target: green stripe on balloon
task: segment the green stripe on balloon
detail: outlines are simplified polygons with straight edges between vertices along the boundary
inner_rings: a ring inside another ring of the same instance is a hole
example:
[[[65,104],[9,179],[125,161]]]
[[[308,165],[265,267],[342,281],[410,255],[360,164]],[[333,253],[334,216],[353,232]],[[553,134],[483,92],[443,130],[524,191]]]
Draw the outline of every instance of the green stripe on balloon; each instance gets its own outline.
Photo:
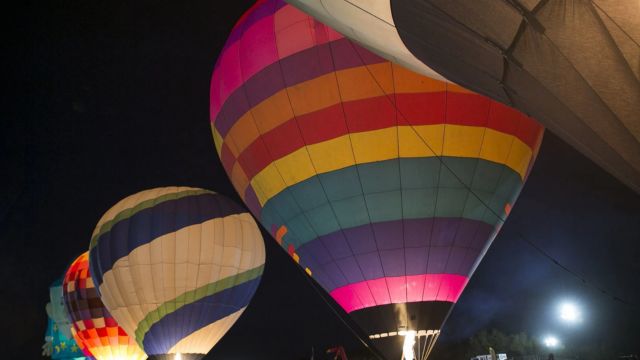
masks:
[[[372,223],[405,219],[434,218],[461,218],[481,221],[493,226],[501,222],[494,214],[504,214],[505,204],[512,204],[523,183],[518,174],[507,166],[480,159],[470,158],[442,157],[442,161],[455,172],[456,176],[443,166],[438,158],[416,158],[396,159],[358,165],[327,173],[320,174],[286,189],[267,202],[261,211],[261,221],[266,227],[286,224],[288,232],[286,241],[296,248],[316,238],[339,230]],[[487,210],[484,204],[490,205],[491,211]],[[468,187],[472,189],[475,195],[470,193]]]
[[[147,314],[141,322],[139,322],[135,333],[136,342],[143,348],[143,342],[146,334],[153,325],[161,320],[165,316],[178,310],[184,306],[197,301],[205,297],[210,296],[243,283],[260,277],[264,270],[264,265],[259,266],[233,276],[228,277],[212,283],[207,284],[193,290],[186,292],[175,298],[165,302],[152,311]]]
[[[208,190],[187,190],[181,192],[171,193],[160,196],[156,198],[146,200],[138,204],[132,208],[126,209],[117,214],[113,219],[106,222],[102,225],[99,232],[92,236],[90,244],[90,249],[96,246],[99,238],[104,234],[110,231],[113,226],[119,222],[133,216],[140,211],[150,208],[164,202],[178,199],[190,196],[205,194],[214,194],[216,193]]]

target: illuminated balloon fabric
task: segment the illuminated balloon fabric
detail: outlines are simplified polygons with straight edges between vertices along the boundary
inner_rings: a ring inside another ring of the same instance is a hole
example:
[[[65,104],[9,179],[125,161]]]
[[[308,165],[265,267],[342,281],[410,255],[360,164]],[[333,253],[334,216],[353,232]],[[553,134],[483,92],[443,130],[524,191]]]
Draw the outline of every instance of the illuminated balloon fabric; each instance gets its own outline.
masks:
[[[73,326],[77,336],[89,352],[98,360],[117,360],[124,359],[128,360],[147,359],[146,355],[118,324],[101,301],[90,275],[89,264],[89,253],[85,252],[72,263],[65,276],[63,286],[65,304],[73,322]]]
[[[87,359],[84,355],[82,350],[75,341],[73,337],[68,338],[60,331],[60,327],[50,318],[48,318],[48,324],[45,337],[45,340],[50,348],[43,353],[43,355],[48,356],[52,359],[64,359],[83,360]]]
[[[636,0],[597,0],[589,1],[567,0],[548,1],[532,0],[523,1],[409,0],[288,0],[294,5],[347,36],[358,41],[382,56],[431,77],[436,71],[452,81],[530,114],[571,145],[636,191],[640,192],[640,59],[640,3]]]
[[[406,326],[419,330],[439,330],[500,223],[492,211],[503,217],[515,200],[538,149],[543,130],[536,122],[505,106],[451,84],[418,75],[364,50],[335,32],[280,1],[259,1],[235,26],[216,64],[211,83],[211,114],[213,135],[218,153],[231,181],[251,211],[301,266],[345,309],[369,336],[394,333]],[[399,357],[402,346],[399,335],[374,340],[379,348],[393,349],[388,357]]]
[[[201,358],[218,342],[244,311],[259,284],[265,261],[264,243],[257,225],[249,213],[236,203],[221,195],[206,190],[182,187],[168,187],[143,191],[120,201],[105,214],[97,225],[92,238],[90,255],[93,279],[99,286],[102,299],[126,331],[134,335],[136,340],[151,358],[173,359],[175,353],[180,353],[183,360]]]
[[[48,325],[45,340],[50,347],[48,355],[53,359],[75,359],[79,360],[84,359],[82,348],[77,344],[72,335],[71,330],[72,325],[64,305],[62,285],[62,279],[57,279],[50,287],[50,301],[46,306],[46,310],[48,317]]]
[[[46,307],[47,314],[58,326],[60,331],[65,337],[70,338],[72,337],[71,331],[72,323],[64,303],[63,290],[63,285],[64,276],[50,284],[49,295],[50,300]]]

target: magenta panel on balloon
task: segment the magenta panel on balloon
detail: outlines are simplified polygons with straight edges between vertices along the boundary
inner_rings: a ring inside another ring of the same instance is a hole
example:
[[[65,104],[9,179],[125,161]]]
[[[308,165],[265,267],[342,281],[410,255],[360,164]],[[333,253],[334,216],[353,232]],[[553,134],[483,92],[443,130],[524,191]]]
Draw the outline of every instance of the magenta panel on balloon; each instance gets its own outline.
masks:
[[[373,306],[395,303],[430,301],[457,302],[468,280],[465,276],[450,274],[426,274],[420,275],[391,277],[369,280],[351,284],[335,289],[330,293],[334,300],[348,313],[361,309]]]

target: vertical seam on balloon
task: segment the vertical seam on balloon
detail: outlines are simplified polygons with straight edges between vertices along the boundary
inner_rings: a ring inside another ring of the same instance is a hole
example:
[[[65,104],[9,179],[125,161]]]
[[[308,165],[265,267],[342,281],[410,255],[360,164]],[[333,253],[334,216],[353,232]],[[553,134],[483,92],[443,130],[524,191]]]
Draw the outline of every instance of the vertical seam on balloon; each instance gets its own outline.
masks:
[[[321,177],[317,170],[309,152],[306,143],[305,148],[309,157],[311,165],[313,166],[315,174],[322,189],[324,195],[326,199],[326,203],[330,208],[336,222],[344,240],[351,253],[354,263],[355,261],[364,279],[364,273],[360,267],[346,235],[340,224],[332,202],[327,193]],[[324,241],[320,240],[320,243],[333,260],[334,265],[342,275],[342,276],[347,283],[351,282],[337,262],[339,260],[347,258],[350,256],[339,258],[334,256],[325,245]],[[330,52],[330,56],[333,63],[332,43],[328,41],[327,45]],[[311,17],[307,17],[307,21],[309,24],[309,28],[315,24],[315,20]],[[297,115],[294,115],[297,127],[303,140],[305,140],[297,120]],[[356,296],[362,305],[363,302],[361,297],[356,294]],[[288,99],[291,105],[288,89],[287,86],[286,91]],[[318,46],[314,46],[315,51],[318,52]],[[317,44],[317,37],[313,37],[314,40]],[[353,156],[354,164],[356,163],[355,156]],[[333,74],[335,74],[335,65]],[[316,237],[320,239],[320,236]]]
[[[186,236],[186,247],[184,275],[184,279],[185,293],[187,288],[189,288],[188,282],[189,264],[189,254],[191,235],[191,230],[185,234]],[[191,325],[193,321],[193,318],[182,317],[182,324],[184,329],[186,323]],[[194,212],[195,211],[199,212],[197,213],[203,212],[202,207],[201,201],[196,201]],[[196,225],[196,227],[202,239],[202,221]],[[178,339],[176,334],[174,334],[175,339],[171,341],[175,341],[174,346],[180,342],[183,338]],[[213,202],[220,207],[220,198],[215,198]],[[194,343],[194,339],[189,338],[188,344],[190,345]],[[178,240],[176,236],[176,241],[175,245],[177,254]],[[177,275],[178,267],[176,266],[174,270]],[[186,305],[186,303],[189,299],[185,297],[184,301]],[[178,295],[177,286],[173,286],[176,288],[176,296]],[[174,279],[175,279],[177,284],[177,276]],[[176,265],[178,265],[176,260]]]
[[[165,273],[164,262],[164,245],[161,240],[160,245],[160,258],[159,256],[161,266],[160,267],[160,279],[166,279]],[[160,340],[159,338],[159,344],[166,340],[168,336],[170,336],[168,329],[164,328],[163,333]],[[160,292],[155,292],[154,295],[159,293],[161,294],[165,294],[164,281],[160,285]],[[156,309],[162,304],[155,304]],[[159,300],[155,295],[153,300]],[[174,242],[175,240],[175,231],[173,234]],[[156,206],[156,202],[154,200],[154,207]],[[152,221],[151,225],[153,226],[154,224]],[[173,217],[170,221],[175,219]],[[155,348],[153,352],[157,351]],[[158,314],[158,320],[160,317]],[[167,239],[162,239],[163,241]],[[144,340],[144,334],[143,337]],[[151,212],[154,213],[156,212]]]
[[[401,116],[409,126],[423,142],[427,146],[429,150],[433,152],[436,157],[440,159],[439,169],[438,174],[438,184],[442,165],[442,160],[438,154],[432,149],[409,122],[397,106],[397,104],[392,104],[396,110]],[[429,239],[429,248],[427,251],[427,260],[425,269],[425,273],[428,273],[428,268],[430,253],[431,242],[433,235],[433,231],[435,224],[434,220],[431,227]],[[444,137],[446,126],[446,113],[447,87],[447,83],[445,83],[445,119],[443,128],[442,143],[444,148]],[[384,87],[376,81],[369,67],[365,65],[365,67],[368,71],[378,86],[382,91],[385,96],[389,99],[389,95],[384,91]],[[436,219],[437,199],[438,195],[437,186],[433,189],[435,192],[435,197],[433,218]],[[362,61],[364,62],[352,42],[349,42],[356,52]],[[424,299],[424,292],[426,289],[426,277],[423,286],[423,290],[422,299]],[[393,68],[393,63],[391,63]]]
[[[304,137],[300,128],[298,121],[298,117],[295,113],[294,109],[289,93],[289,89],[287,85],[284,80],[284,71],[279,54],[278,55],[278,59],[276,60],[283,75],[283,81],[285,92],[287,99],[289,103],[298,132],[302,140],[304,141]],[[309,152],[308,148],[305,143],[304,148],[310,163],[314,170],[318,179],[318,181],[323,190],[328,204],[334,214],[334,217],[337,222],[337,217],[334,210],[330,200],[326,193],[324,186],[320,177],[316,169],[312,158]],[[309,224],[315,234],[315,238],[321,238],[315,228],[310,221],[306,212],[302,208],[293,194],[292,194],[289,185],[284,189],[290,192],[292,198],[301,211],[301,213],[305,218]],[[336,267],[346,282],[348,278],[337,264],[336,261]],[[333,255],[326,249],[328,254],[335,259]],[[317,51],[319,47],[316,46],[313,48]],[[323,247],[325,247],[324,242],[320,241]],[[307,21],[313,21],[309,17]],[[312,39],[316,40],[312,33]],[[282,176],[278,168],[278,172],[282,178]],[[275,23],[274,25],[274,35],[275,33]],[[277,44],[276,46],[276,51],[278,51]],[[329,43],[329,49],[332,44]],[[345,239],[346,242],[346,237],[343,232]],[[286,184],[283,177],[283,182]],[[307,276],[306,274],[303,276]]]
[[[483,258],[490,245],[492,244],[497,235],[498,231],[504,224],[508,215],[505,211],[504,219],[489,208],[485,208],[484,213],[486,214],[488,210],[498,219],[490,238],[479,252],[480,256],[477,258],[479,259]],[[493,200],[496,196],[496,190],[500,185],[505,174],[504,168],[500,168],[500,175],[492,193],[493,194],[489,201]],[[516,199],[524,186],[526,178],[526,174],[521,180],[516,193],[512,195],[512,199]],[[513,150],[513,146],[515,142],[515,138],[511,140],[511,145],[507,154],[505,162],[510,158]],[[477,259],[472,266],[469,273],[469,279],[479,264]],[[518,121],[516,124],[516,131],[513,133],[517,133],[522,125],[522,121]],[[529,159],[529,164],[536,159],[533,156],[533,148],[532,151],[532,155]],[[511,201],[511,199],[506,199],[507,201]],[[512,207],[515,204],[511,204]]]
[[[398,115],[398,111],[397,94],[395,81],[396,81],[392,63],[388,62],[390,69],[394,101],[394,115],[396,122],[397,150],[398,158],[397,156],[398,172],[398,188],[400,200],[400,209],[401,219],[400,224],[401,228],[402,254],[404,268],[405,286],[405,298],[408,303],[409,300],[409,294],[408,287],[406,283],[408,281],[407,276],[406,240],[405,237],[404,210],[402,183],[402,161],[400,151],[400,127]]]
[[[431,259],[431,254],[435,227],[437,226],[437,219],[438,201],[440,193],[440,189],[439,186],[442,173],[442,169],[444,164],[443,159],[434,152],[439,159],[437,180],[434,186],[435,195],[434,200],[433,219],[429,237],[429,245],[427,255],[426,273],[429,273],[429,263]],[[445,82],[445,90],[443,127],[440,154],[444,153],[448,115],[448,91],[449,83]],[[425,296],[425,292],[427,289],[427,279],[425,276],[425,282],[423,289],[422,299],[424,302]],[[433,318],[433,309],[429,309],[429,318]],[[431,148],[426,142],[427,148]],[[409,124],[412,129],[415,128]],[[437,292],[435,295],[437,301]],[[419,132],[413,130],[417,133]],[[404,119],[408,122],[408,120]]]
[[[109,271],[113,274],[114,282],[118,297],[124,302],[127,302],[124,298],[123,285],[126,282],[117,280],[115,280],[121,278],[122,275],[112,267]],[[128,313],[128,309],[124,306],[118,308],[117,311],[122,312],[127,314],[127,320],[135,325],[135,322],[131,320],[131,314]],[[129,239],[131,238],[130,234],[131,228],[130,223],[131,215],[127,214],[127,218],[129,222],[129,226],[127,226],[127,232],[126,241],[128,246]],[[112,231],[110,230],[108,234],[109,240],[108,245],[114,247],[115,241],[112,237]],[[141,196],[140,193],[137,193],[132,200],[133,203],[138,203],[137,199]],[[130,207],[125,210],[126,213],[132,213],[134,208]],[[131,271],[131,265],[127,259],[129,265],[127,270]],[[139,303],[137,292],[134,291],[134,294]],[[112,300],[117,301],[112,294]],[[142,346],[141,344],[139,346],[142,350]]]
[[[188,269],[190,264],[189,249],[189,245],[191,242],[191,233],[188,233],[188,244],[186,260],[187,260],[187,275],[189,270]],[[199,223],[197,228],[198,230],[198,235],[197,237],[201,242],[204,237],[203,234],[203,223]],[[197,287],[197,280],[200,268],[202,264],[198,258],[197,269],[197,273],[195,277],[195,287]],[[198,344],[197,339],[189,339],[189,344],[191,345],[195,343],[196,345]],[[200,243],[197,248],[201,254],[202,248]],[[197,208],[199,212],[202,206],[199,202]],[[188,300],[195,301],[195,295]],[[183,339],[179,339],[174,346],[179,343]],[[178,350],[175,351],[179,352]]]
[[[344,104],[337,73],[335,61],[331,44],[330,43],[329,50],[331,53],[331,57],[333,68],[333,73],[340,100],[340,107],[342,111],[351,150],[355,165],[355,170],[358,177],[358,180],[367,212],[368,222],[376,249],[375,252],[379,260],[385,282],[385,286],[391,304],[392,300],[388,285],[386,282],[386,274],[383,263],[382,261],[375,231],[373,227],[370,213],[367,201],[367,195],[364,191],[364,188],[360,174],[359,167],[356,158],[350,131],[347,119],[347,115],[344,108]],[[346,244],[354,255],[354,259],[364,279],[365,274],[356,258],[352,248],[345,233]],[[365,63],[360,56],[359,58],[362,64],[366,67]],[[377,299],[373,298],[377,305],[383,305],[381,304],[377,304]],[[368,283],[366,283],[371,293],[372,293]],[[352,41],[348,41],[349,44],[353,45]],[[384,95],[384,90],[381,91]],[[355,295],[359,298],[358,294]],[[397,138],[396,141],[400,141]],[[342,227],[340,227],[340,228],[342,232]]]
[[[472,188],[468,186],[457,176],[453,170],[448,168],[448,167],[444,162],[443,157],[437,153],[431,148],[426,140],[416,131],[414,127],[409,124],[410,127],[435,156],[439,161],[440,165],[440,169],[438,173],[438,182],[439,182],[442,165],[446,167],[466,189],[477,198],[480,203],[485,207],[485,211],[490,210],[497,217],[499,221],[504,223],[504,219],[497,214],[494,213],[489,204],[485,203],[475,192]],[[445,82],[445,124],[443,132],[443,136],[442,145],[444,149],[444,141],[446,129],[446,104],[448,96],[448,83]],[[437,209],[437,201],[439,190],[438,192],[436,187],[436,199],[434,209],[434,219],[436,218],[435,209]],[[427,268],[428,270],[428,265],[430,253],[430,250],[427,254]],[[433,237],[433,227],[432,225],[431,234],[431,241]],[[399,111],[402,117],[406,119],[403,114]],[[426,286],[422,289],[426,291]],[[379,83],[378,86],[382,88],[382,87]],[[423,298],[424,296],[424,291],[423,292]],[[495,230],[494,235],[495,237]]]
[[[453,235],[452,241],[448,250],[447,259],[442,273],[447,273],[448,264],[451,258],[451,254],[456,246],[456,240],[462,221],[463,216],[470,196],[474,181],[481,155],[488,124],[490,117],[492,102],[487,98],[483,98],[488,102],[488,106],[485,123],[483,129],[480,145],[473,169],[472,174],[471,183],[464,187],[467,189],[461,213],[457,221],[456,229]],[[442,288],[442,283],[441,281],[436,294],[436,299],[438,299]],[[451,290],[449,290],[449,294],[447,294],[447,301]],[[461,180],[463,186],[465,185]]]
[[[164,262],[164,245],[161,241],[159,244],[160,248],[160,264],[162,265],[160,268],[160,279],[165,279]],[[167,329],[163,329],[163,333],[158,341],[160,344],[164,340],[169,336]],[[160,285],[160,291],[154,291],[155,294],[165,294],[164,281]],[[153,229],[153,220],[149,229],[151,232]],[[156,310],[161,304],[155,304]],[[157,301],[158,299],[154,296],[153,300]],[[154,200],[154,208],[157,204]],[[158,349],[153,349],[155,353]],[[168,221],[171,221],[175,218],[171,217],[173,218]],[[149,251],[151,251],[151,247],[149,247]],[[175,238],[175,232],[174,234],[174,240]],[[160,317],[158,314],[158,320]],[[144,340],[144,335],[143,338]]]
[[[226,232],[225,229],[225,222],[223,218],[221,222],[222,228],[221,235],[222,237],[221,242],[222,246],[221,246],[224,251],[224,237]],[[222,272],[223,260],[222,255],[220,258],[220,262],[218,270],[217,276],[213,278],[221,279]],[[238,40],[238,51],[239,51],[243,36],[241,36]],[[245,28],[242,35],[244,35]],[[214,249],[215,251],[215,247],[214,245]]]
[[[270,149],[264,141],[262,132],[258,126],[257,126],[255,118],[253,114],[253,108],[250,108],[248,112],[251,116],[252,122],[258,132],[260,141],[262,142],[270,157],[273,159],[271,163],[280,177],[284,185],[287,185],[287,183],[277,165],[275,157],[271,153]],[[284,190],[290,195],[292,200],[300,210],[300,214],[302,214],[309,225],[311,225],[307,215],[291,191],[289,186],[285,186]],[[282,220],[283,225],[289,220],[284,218],[280,213],[278,208],[274,206],[274,210]],[[278,51],[277,44],[277,34],[275,30],[275,21],[273,21],[273,26],[272,30],[274,35],[275,41],[276,52]],[[242,65],[240,63],[238,68],[243,82],[246,82],[242,69]],[[246,99],[247,103],[250,104],[246,89],[243,84],[241,87]],[[282,74],[284,74],[278,53],[278,58],[277,60]],[[239,45],[241,45],[245,29],[239,41]],[[291,109],[293,113],[293,108],[289,99]],[[240,52],[241,46],[238,46],[238,52]],[[286,85],[284,82],[284,75],[283,77],[283,82],[286,90]],[[278,4],[273,3],[274,8]],[[315,229],[310,226],[313,230],[315,234]],[[318,237],[317,232],[314,236]],[[287,91],[287,98],[288,96],[288,89]]]
[[[240,74],[241,79],[243,80],[243,84],[238,87],[238,90],[242,91],[247,104],[249,104],[249,101],[244,84],[244,75],[242,69],[242,65],[239,59],[241,58],[241,47],[244,34],[247,29],[244,28],[237,42],[238,46],[235,48],[238,53],[238,70]],[[265,146],[265,147],[271,156],[269,149],[266,144],[262,138],[259,139]],[[244,190],[245,194],[240,194],[241,197],[245,196],[248,188],[246,189],[237,189],[237,191]],[[247,112],[250,114],[251,118],[253,118],[252,108],[250,107]],[[257,130],[260,135],[262,135],[254,120],[253,123]],[[282,220],[283,217],[279,213],[278,209],[275,209],[275,211]],[[284,184],[284,179],[278,170],[281,179]],[[259,183],[255,185],[257,189],[261,188]],[[274,25],[274,38],[275,36],[275,23]],[[261,207],[263,206],[260,203],[257,204]],[[238,163],[238,166],[242,167],[241,164]],[[249,180],[249,186],[251,186],[251,182]],[[273,156],[270,157],[273,158]]]
[[[126,211],[129,213],[127,217],[128,221],[126,242],[128,243],[131,238],[132,238],[131,233],[131,223],[132,217],[134,213],[134,207],[130,207]],[[119,297],[126,303],[127,302],[124,298],[123,285],[127,282],[123,281],[115,281]],[[142,192],[140,192],[135,194],[131,200],[131,204],[139,204],[142,196]],[[136,323],[130,320],[131,316],[128,312],[128,308],[124,306],[120,309],[128,315],[129,321],[132,322],[132,326]],[[129,261],[129,259],[127,259],[128,266],[127,269],[129,272],[129,276],[133,278],[132,269],[132,265]],[[155,206],[156,200],[158,196],[155,193],[159,191],[153,191],[154,193],[151,207]],[[110,238],[113,232],[109,231],[110,243],[115,245],[115,240]],[[140,302],[136,289],[134,289],[134,294],[138,303]],[[141,344],[139,345],[134,341],[139,347],[142,352],[144,347]],[[113,272],[115,279],[117,274],[112,267],[111,271]],[[126,334],[129,336],[134,336],[135,334]],[[117,277],[122,279],[122,275]],[[121,326],[118,321],[118,326],[121,327]]]

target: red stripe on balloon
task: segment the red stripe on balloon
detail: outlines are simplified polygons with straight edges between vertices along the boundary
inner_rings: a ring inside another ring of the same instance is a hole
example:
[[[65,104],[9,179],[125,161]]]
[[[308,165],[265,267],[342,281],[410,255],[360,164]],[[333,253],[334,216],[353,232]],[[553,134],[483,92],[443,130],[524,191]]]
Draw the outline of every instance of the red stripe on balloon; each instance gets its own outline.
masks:
[[[511,109],[474,94],[435,92],[431,93],[407,93],[395,95],[396,107],[391,102],[391,98],[383,96],[335,104],[324,109],[292,118],[261,136],[261,140],[255,140],[239,155],[238,160],[250,180],[276,159],[281,158],[305,146],[323,142],[350,133],[371,131],[396,126],[396,124],[417,126],[422,125],[446,124],[487,127],[519,138],[531,148],[535,148],[535,141],[541,128],[531,120]],[[522,117],[522,125],[515,126],[514,116]]]

